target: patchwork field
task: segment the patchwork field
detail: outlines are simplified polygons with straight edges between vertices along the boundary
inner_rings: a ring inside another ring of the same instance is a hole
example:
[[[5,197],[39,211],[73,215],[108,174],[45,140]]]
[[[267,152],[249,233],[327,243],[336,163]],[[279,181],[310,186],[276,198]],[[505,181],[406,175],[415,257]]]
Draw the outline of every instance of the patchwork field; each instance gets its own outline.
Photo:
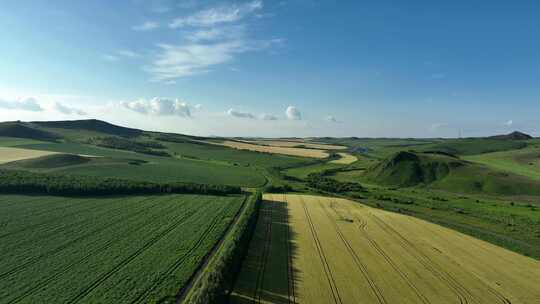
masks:
[[[41,196],[2,195],[0,199],[0,257],[0,303],[141,303],[156,302],[166,296],[175,295],[187,281],[205,256],[218,240],[231,222],[244,201],[244,196],[226,197],[191,195],[142,196],[98,198],[69,198]]]
[[[355,156],[348,153],[345,153],[341,152],[337,154],[341,157],[338,159],[330,161],[332,163],[339,164],[343,164],[345,165],[353,163],[358,160]]]
[[[259,223],[246,260],[232,297],[233,303],[477,303],[540,303],[540,262],[451,230],[414,218],[373,208],[342,199],[302,195],[266,195]]]
[[[318,143],[314,143],[302,141],[295,141],[273,140],[244,140],[244,142],[260,145],[265,145],[279,147],[302,147],[314,149],[329,150],[340,150],[347,149],[347,146],[337,145],[326,144]]]
[[[260,152],[267,153],[271,153],[287,155],[304,157],[319,158],[324,158],[328,157],[328,153],[324,150],[316,149],[299,148],[291,147],[282,147],[262,145],[254,144],[243,142],[227,140],[219,143],[213,142],[207,142],[210,143],[217,144],[241,150],[247,150]]]
[[[34,158],[52,154],[54,154],[54,152],[35,150],[17,148],[9,147],[0,147],[0,164],[21,160]]]

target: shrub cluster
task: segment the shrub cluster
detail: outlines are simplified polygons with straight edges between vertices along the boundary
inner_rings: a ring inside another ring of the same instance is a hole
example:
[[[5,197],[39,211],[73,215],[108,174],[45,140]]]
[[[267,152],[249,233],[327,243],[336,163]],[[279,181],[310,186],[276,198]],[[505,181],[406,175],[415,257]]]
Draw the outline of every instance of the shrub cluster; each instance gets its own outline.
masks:
[[[245,212],[241,214],[237,224],[233,228],[229,236],[226,238],[220,251],[214,260],[210,263],[199,281],[192,287],[192,291],[186,299],[185,303],[192,304],[227,303],[229,294],[233,287],[234,282],[240,271],[242,261],[247,253],[248,248],[257,222],[262,195],[259,191],[249,199]]]
[[[365,189],[358,183],[348,182],[342,182],[325,176],[319,173],[312,173],[308,175],[307,180],[308,186],[321,190],[329,192],[337,193],[354,192],[360,192]]]
[[[89,139],[89,143],[98,146],[109,148],[132,151],[134,152],[158,156],[170,157],[170,154],[164,151],[157,151],[153,149],[165,149],[166,147],[162,144],[158,142],[152,141],[137,141],[119,137],[109,136],[111,137],[97,137]]]
[[[63,175],[51,173],[37,173],[25,171],[7,170],[0,170],[0,193],[25,193],[85,196],[96,195],[131,194],[185,193],[186,194],[207,194],[218,195],[237,194],[241,193],[241,188],[232,186],[185,183],[156,183],[109,178],[87,176],[67,175]]]

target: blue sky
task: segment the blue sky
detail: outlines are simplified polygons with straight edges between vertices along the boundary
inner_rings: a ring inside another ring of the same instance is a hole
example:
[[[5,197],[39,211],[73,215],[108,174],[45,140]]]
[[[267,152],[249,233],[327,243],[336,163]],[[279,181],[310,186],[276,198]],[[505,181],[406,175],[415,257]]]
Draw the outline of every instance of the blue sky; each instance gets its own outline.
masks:
[[[328,136],[455,137],[461,129],[466,137],[521,130],[540,136],[540,22],[538,1],[364,1],[326,1],[304,0],[274,1],[139,0],[123,1],[6,1],[0,3],[0,120],[42,120],[96,118],[140,128],[205,135],[248,136]]]

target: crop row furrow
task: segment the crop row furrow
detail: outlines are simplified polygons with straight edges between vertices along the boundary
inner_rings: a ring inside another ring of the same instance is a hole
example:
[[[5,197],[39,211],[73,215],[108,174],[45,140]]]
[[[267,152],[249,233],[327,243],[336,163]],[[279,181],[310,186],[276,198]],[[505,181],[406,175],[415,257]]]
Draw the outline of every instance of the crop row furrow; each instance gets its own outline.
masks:
[[[299,198],[301,202],[308,224],[309,228],[315,244],[317,251],[319,257],[328,283],[332,294],[333,299],[335,303],[343,303],[329,264],[325,254],[316,229],[308,209],[305,202],[301,196]]]
[[[353,259],[357,268],[362,274],[369,286],[377,300],[377,302],[383,304],[387,303],[386,299],[380,289],[375,282],[369,272],[366,265],[362,262],[360,258],[354,250],[350,243],[342,232],[340,228],[337,224],[332,218],[331,214],[328,212],[327,207],[318,200],[320,206],[325,213],[332,224],[339,237],[345,246],[350,255]]]
[[[181,215],[179,219],[169,226],[164,230],[145,243],[144,245],[117,264],[111,269],[107,272],[102,275],[88,286],[67,302],[70,303],[74,303],[78,302],[93,291],[101,284],[121,269],[137,258],[137,257],[150,248],[159,241],[164,238],[173,231],[179,226],[188,218],[197,212],[193,211]]]

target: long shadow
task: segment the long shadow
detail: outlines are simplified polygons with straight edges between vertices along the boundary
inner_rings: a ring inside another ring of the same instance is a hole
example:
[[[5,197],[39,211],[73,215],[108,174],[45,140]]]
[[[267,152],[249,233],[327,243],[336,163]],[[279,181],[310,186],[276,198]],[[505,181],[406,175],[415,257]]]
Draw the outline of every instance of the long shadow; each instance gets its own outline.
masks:
[[[247,257],[242,266],[242,270],[239,278],[235,285],[235,289],[230,298],[230,303],[269,303],[284,304],[297,303],[298,287],[301,281],[300,270],[292,263],[298,255],[298,248],[296,244],[297,234],[292,228],[289,221],[290,217],[286,202],[265,200],[261,207],[259,219],[254,236],[251,242]]]

